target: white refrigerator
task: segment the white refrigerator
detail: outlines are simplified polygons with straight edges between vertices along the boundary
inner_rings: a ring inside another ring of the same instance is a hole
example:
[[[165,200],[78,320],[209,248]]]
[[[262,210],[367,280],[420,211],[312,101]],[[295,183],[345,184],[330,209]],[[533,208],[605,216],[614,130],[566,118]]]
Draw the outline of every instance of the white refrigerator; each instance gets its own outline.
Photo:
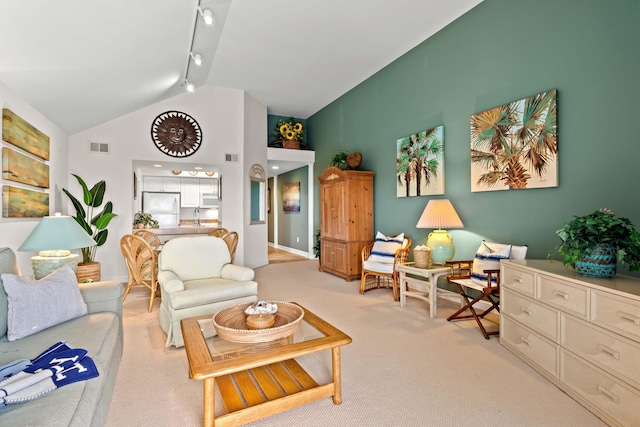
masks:
[[[157,220],[160,228],[171,228],[178,227],[180,222],[180,193],[160,192],[142,192],[142,209],[144,213],[150,213],[155,221]]]

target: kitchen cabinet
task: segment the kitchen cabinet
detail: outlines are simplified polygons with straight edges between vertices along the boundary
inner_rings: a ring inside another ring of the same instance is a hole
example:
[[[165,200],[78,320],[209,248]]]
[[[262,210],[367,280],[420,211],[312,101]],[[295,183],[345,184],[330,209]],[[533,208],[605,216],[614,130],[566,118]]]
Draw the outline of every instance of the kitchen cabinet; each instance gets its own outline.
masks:
[[[218,190],[218,178],[201,178],[197,181],[199,181],[200,193],[203,194],[212,194],[218,196],[219,191]]]
[[[198,179],[188,178],[181,178],[181,207],[198,207],[200,203],[200,187]]]
[[[637,426],[640,403],[640,371],[637,364],[640,359],[640,279],[619,274],[609,280],[584,277],[559,262],[551,263],[547,260],[502,260],[501,265],[501,308],[500,343],[554,384],[611,426]]]
[[[361,171],[344,171],[335,167],[328,167],[319,178],[320,182],[320,233],[321,245],[320,270],[342,277],[349,281],[361,277],[361,251],[364,246],[373,242],[374,235],[373,224],[373,172]]]
[[[162,192],[181,192],[181,187],[180,178],[169,177],[143,176],[143,191]]]

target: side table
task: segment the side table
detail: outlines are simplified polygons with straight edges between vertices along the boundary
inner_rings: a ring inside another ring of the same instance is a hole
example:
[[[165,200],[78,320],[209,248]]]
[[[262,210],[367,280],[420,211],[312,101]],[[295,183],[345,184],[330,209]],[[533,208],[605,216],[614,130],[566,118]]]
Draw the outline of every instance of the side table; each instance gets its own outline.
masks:
[[[405,263],[396,265],[396,269],[399,273],[400,303],[401,307],[406,306],[406,296],[419,298],[429,303],[430,307],[429,313],[431,319],[437,316],[437,296],[438,292],[437,283],[438,278],[449,275],[450,271],[449,267],[439,266],[433,266],[430,268],[421,268],[413,266],[412,263]],[[410,274],[417,277],[409,277],[408,274]]]

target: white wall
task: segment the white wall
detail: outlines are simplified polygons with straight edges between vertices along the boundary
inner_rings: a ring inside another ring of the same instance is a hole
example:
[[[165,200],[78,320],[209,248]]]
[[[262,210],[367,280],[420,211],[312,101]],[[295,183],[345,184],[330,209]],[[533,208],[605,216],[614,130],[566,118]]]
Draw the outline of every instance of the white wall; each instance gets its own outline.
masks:
[[[0,103],[3,108],[7,108],[50,137],[50,160],[46,162],[49,166],[50,178],[50,187],[48,191],[50,195],[50,215],[57,211],[68,213],[61,189],[67,186],[68,180],[68,136],[34,108],[8,88],[4,83],[0,82]],[[33,275],[30,258],[37,253],[29,252],[17,252],[17,249],[23,242],[38,222],[38,219],[31,219],[9,218],[0,217],[0,247],[11,247],[16,253],[19,267],[23,275]],[[23,185],[2,179],[2,185],[22,186]],[[3,141],[0,143],[0,147],[9,147],[17,151],[21,150]]]
[[[265,222],[261,224],[250,224],[251,210],[251,197],[249,173],[252,165],[257,164],[262,166],[266,175],[267,169],[267,114],[262,105],[248,95],[245,98],[245,124],[244,129],[245,151],[244,175],[243,180],[244,190],[244,208],[243,212],[244,220],[244,249],[246,265],[253,268],[268,264],[268,250],[267,246],[268,232],[268,225],[266,221],[266,205],[262,207],[265,213]]]
[[[109,237],[105,245],[98,249],[96,259],[102,263],[102,279],[126,280],[126,270],[119,246],[120,236],[131,232],[133,205],[133,160],[147,160],[156,162],[189,163],[201,163],[218,165],[223,180],[222,225],[229,230],[245,230],[245,218],[243,206],[247,189],[244,185],[249,180],[245,167],[247,153],[251,153],[251,159],[261,157],[260,163],[266,165],[266,107],[238,90],[203,85],[193,93],[187,93],[136,111],[83,132],[73,135],[69,139],[69,173],[77,173],[91,186],[101,179],[105,179],[107,186],[105,201],[113,201],[114,211],[118,215],[109,226]],[[178,159],[165,155],[154,146],[150,136],[151,123],[157,115],[170,110],[176,110],[188,114],[196,120],[202,129],[202,145],[196,153],[184,159]],[[240,232],[240,238],[235,263],[243,265],[261,265],[259,261],[253,260],[254,253],[245,254],[247,236]],[[107,143],[111,146],[109,155],[88,153],[88,141]],[[238,163],[225,162],[225,154],[238,154]],[[72,177],[69,188],[73,194],[80,192],[80,188]],[[266,253],[266,234],[260,244]],[[252,105],[249,109],[244,108],[245,103]],[[264,155],[255,155],[264,150]]]

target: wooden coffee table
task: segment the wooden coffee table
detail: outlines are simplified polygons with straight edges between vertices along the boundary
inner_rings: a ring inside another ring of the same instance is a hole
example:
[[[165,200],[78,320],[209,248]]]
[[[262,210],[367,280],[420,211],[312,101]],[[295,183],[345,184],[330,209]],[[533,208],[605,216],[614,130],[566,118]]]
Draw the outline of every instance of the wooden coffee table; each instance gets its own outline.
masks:
[[[335,405],[342,402],[341,381],[340,346],[351,343],[351,338],[319,317],[304,308],[304,316],[300,328],[290,337],[267,343],[234,343],[216,336],[211,315],[183,319],[181,324],[186,352],[189,362],[190,378],[204,381],[204,426],[238,426],[327,397],[332,397]],[[332,370],[330,383],[318,384],[294,358],[324,350],[331,350]],[[221,394],[227,413],[216,418],[214,412],[214,400],[216,383]]]

